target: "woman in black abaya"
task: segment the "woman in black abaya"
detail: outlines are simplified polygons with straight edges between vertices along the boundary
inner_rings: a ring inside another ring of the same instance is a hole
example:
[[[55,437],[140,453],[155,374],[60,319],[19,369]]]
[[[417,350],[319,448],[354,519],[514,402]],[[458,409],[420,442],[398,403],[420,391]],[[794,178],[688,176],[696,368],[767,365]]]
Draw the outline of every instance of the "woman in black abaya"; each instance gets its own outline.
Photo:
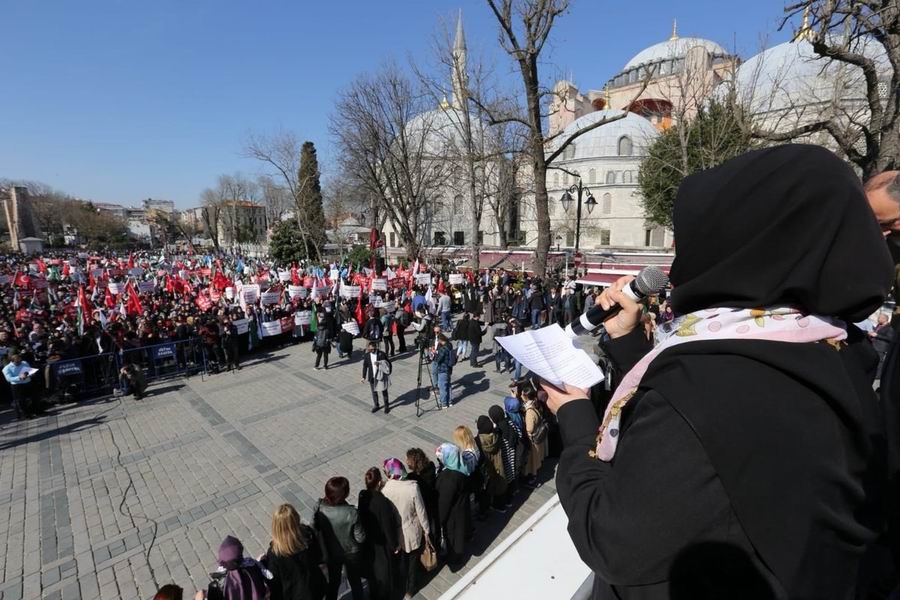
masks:
[[[605,324],[611,340],[604,349],[624,375],[602,420],[598,421],[585,390],[547,388],[550,408],[557,413],[565,445],[556,476],[559,496],[570,520],[569,532],[582,558],[595,571],[594,598],[852,598],[859,560],[877,530],[875,471],[876,408],[868,371],[875,356],[848,326],[878,309],[891,284],[891,260],[856,175],[842,160],[818,146],[793,145],[750,152],[717,168],[691,176],[682,183],[675,204],[676,259],[671,271],[673,310],[681,316],[660,331],[661,345],[652,352],[639,326],[640,307],[620,292],[628,277],[611,286],[600,298],[601,305],[621,304],[624,310]]]

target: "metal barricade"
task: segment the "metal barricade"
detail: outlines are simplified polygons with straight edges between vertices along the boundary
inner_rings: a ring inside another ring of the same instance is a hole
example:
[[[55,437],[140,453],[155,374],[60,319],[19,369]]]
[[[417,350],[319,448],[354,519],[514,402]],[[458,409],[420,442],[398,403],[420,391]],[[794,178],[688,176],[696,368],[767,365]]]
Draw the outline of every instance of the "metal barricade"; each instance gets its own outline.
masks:
[[[119,368],[128,364],[135,364],[143,370],[148,384],[152,382],[175,377],[186,376],[207,372],[207,361],[199,338],[193,338],[188,340],[176,341],[124,350],[117,356]]]
[[[118,373],[119,369],[116,355],[110,352],[102,354],[86,356],[80,358],[55,361],[48,362],[44,370],[45,385],[48,396],[53,402],[64,402],[88,399],[112,393],[118,383]]]

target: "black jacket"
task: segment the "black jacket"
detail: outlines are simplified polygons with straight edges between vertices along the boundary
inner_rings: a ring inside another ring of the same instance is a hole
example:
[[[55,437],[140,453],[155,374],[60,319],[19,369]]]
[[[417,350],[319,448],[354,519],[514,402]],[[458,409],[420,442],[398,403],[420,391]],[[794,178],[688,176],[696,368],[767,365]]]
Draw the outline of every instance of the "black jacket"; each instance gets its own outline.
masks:
[[[369,382],[374,382],[375,372],[373,368],[369,352],[367,350],[363,356],[362,374],[361,378]],[[377,361],[390,361],[387,355],[384,351],[378,350],[376,355],[377,357]]]
[[[826,344],[793,344],[756,340],[722,340],[687,343],[661,353],[649,367],[638,392],[622,411],[617,452],[610,463],[589,456],[595,445],[599,421],[588,399],[567,403],[557,412],[565,446],[558,468],[556,487],[569,520],[569,532],[582,559],[595,571],[594,598],[638,598],[646,600],[701,597],[697,589],[706,585],[706,597],[749,598],[852,598],[860,555],[874,536],[871,480],[874,399],[865,370],[852,347],[839,351]],[[624,371],[639,358],[643,334],[640,329],[608,344],[605,350]]]
[[[269,582],[270,600],[320,600],[324,595],[326,584],[325,578],[318,565],[321,561],[321,554],[313,531],[305,525],[300,525],[304,529],[310,543],[308,548],[290,556],[277,556],[270,545],[263,562],[273,575],[273,580]]]
[[[471,343],[480,345],[482,343],[484,332],[483,328],[485,324],[480,320],[470,319],[467,325],[468,325],[466,339]]]

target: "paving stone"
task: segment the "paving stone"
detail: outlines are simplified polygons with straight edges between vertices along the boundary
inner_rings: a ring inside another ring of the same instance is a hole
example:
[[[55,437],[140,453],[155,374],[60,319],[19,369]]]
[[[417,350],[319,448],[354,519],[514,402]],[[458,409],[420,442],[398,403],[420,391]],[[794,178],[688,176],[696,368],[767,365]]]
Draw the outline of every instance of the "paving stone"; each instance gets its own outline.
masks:
[[[456,367],[453,410],[438,412],[430,399],[422,400],[418,417],[415,404],[416,356],[409,353],[395,360],[392,393],[403,400],[388,414],[372,414],[369,387],[358,383],[360,351],[352,361],[338,361],[327,371],[312,371],[314,357],[305,344],[272,351],[266,360],[252,356],[242,371],[158,385],[169,389],[137,403],[111,401],[67,406],[50,418],[0,428],[0,448],[14,447],[14,451],[0,453],[0,565],[6,568],[1,598],[149,598],[155,585],[173,581],[188,588],[204,584],[215,563],[216,546],[227,533],[240,536],[250,556],[263,552],[268,542],[271,511],[284,500],[294,504],[304,517],[309,515],[329,476],[348,476],[355,497],[366,469],[413,446],[429,450],[449,438],[454,427],[461,423],[469,426],[505,393],[508,379],[464,365]],[[547,466],[547,483],[524,498],[516,514],[479,523],[476,538],[482,556],[553,494],[552,465]],[[464,573],[438,572],[418,597],[434,600]]]

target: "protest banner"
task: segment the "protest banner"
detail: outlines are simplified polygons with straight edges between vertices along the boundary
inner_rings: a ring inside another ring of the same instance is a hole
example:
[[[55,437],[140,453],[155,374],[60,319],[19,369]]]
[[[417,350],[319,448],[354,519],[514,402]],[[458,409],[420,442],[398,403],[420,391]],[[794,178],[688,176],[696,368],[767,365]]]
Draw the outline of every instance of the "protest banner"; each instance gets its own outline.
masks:
[[[283,282],[287,282],[292,280],[291,274],[290,271],[280,271],[278,276],[280,281]]]
[[[298,298],[305,299],[308,292],[306,288],[302,286],[288,285],[288,291],[289,297],[292,299]]]
[[[129,269],[128,273],[130,277],[131,276],[136,277],[140,277],[144,274],[144,269],[140,267],[136,267]]]
[[[9,283],[11,279],[12,278],[8,275],[0,275],[0,285],[5,285]]]
[[[155,281],[142,281],[138,283],[138,289],[139,293],[152,293],[155,289]]]
[[[108,286],[110,293],[116,295],[120,294],[123,290],[123,286],[119,283],[113,282],[109,282]]]
[[[224,291],[225,295],[226,300],[233,300],[234,298],[234,288],[232,287],[226,287]]]
[[[264,322],[261,324],[262,330],[262,337],[268,337],[282,334],[282,327],[280,319],[275,321]]]
[[[260,301],[261,305],[268,305],[277,304],[280,302],[281,294],[280,292],[263,292],[260,297]]]
[[[448,283],[451,285],[462,285],[464,282],[464,275],[457,273],[449,273]]]
[[[311,318],[312,312],[307,310],[296,312],[294,316],[294,321],[295,325],[300,326],[309,326],[311,322]]]
[[[250,284],[244,285],[241,289],[241,297],[244,302],[248,304],[253,304],[259,299],[260,289],[258,284]]]
[[[431,274],[427,273],[420,273],[415,275],[415,281],[416,285],[427,285],[431,284],[432,280]]]
[[[327,297],[330,292],[331,288],[327,287],[314,287],[311,292],[311,297],[314,299],[321,297]]]
[[[360,333],[359,326],[356,322],[351,320],[351,321],[346,322],[342,325],[342,329],[343,329],[349,333],[354,336],[358,336]]]
[[[341,284],[340,296],[347,298],[354,298],[359,296],[361,291],[361,286],[357,285],[345,285]],[[327,290],[325,293],[327,294]]]
[[[243,334],[249,332],[249,328],[250,320],[247,318],[243,318],[241,319],[237,319],[232,322],[235,326],[238,334]]]
[[[372,280],[371,285],[371,291],[387,291],[388,287],[388,283],[386,278],[377,278]]]

